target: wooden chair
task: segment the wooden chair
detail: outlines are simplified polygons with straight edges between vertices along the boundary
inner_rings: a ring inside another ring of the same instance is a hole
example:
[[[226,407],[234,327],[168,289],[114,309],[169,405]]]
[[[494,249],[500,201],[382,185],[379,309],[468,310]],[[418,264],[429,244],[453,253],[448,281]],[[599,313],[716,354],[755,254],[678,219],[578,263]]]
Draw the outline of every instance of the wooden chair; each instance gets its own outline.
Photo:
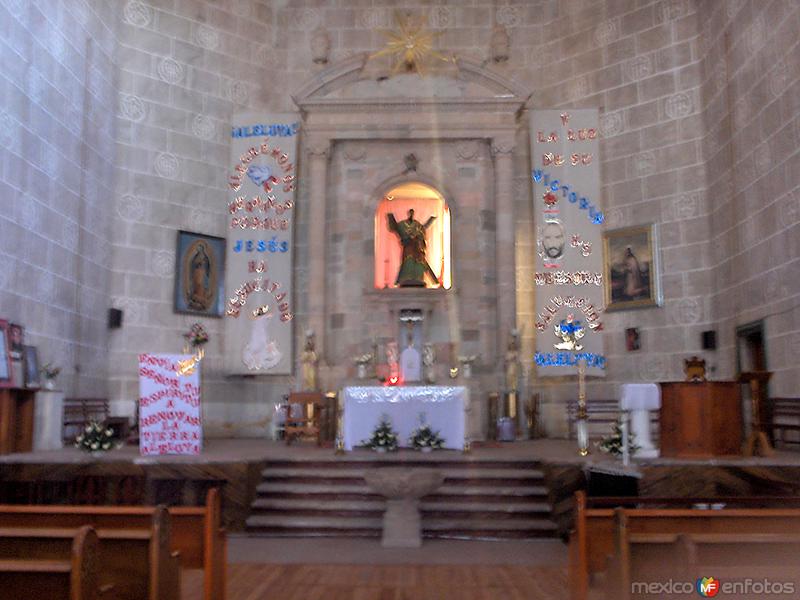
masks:
[[[289,394],[286,407],[286,422],[284,427],[286,444],[290,445],[295,438],[303,436],[313,437],[316,441],[317,446],[321,446],[322,440],[321,432],[322,412],[325,407],[325,400],[322,393],[312,392],[295,392]],[[301,410],[293,410],[294,406],[299,406]],[[301,416],[295,416],[299,412]]]
[[[72,443],[77,436],[90,422],[95,421],[99,423],[105,423],[109,416],[109,404],[107,399],[103,398],[65,398],[63,408],[63,424],[62,435],[65,442]]]
[[[765,421],[769,423],[768,427],[771,431],[774,443],[782,445],[800,445],[800,398],[796,397],[775,397],[770,399],[767,405],[768,410]]]
[[[33,559],[11,552],[11,558],[0,558],[0,589],[6,598],[38,598],[50,600],[97,600],[100,596],[98,565],[99,561],[98,538],[93,528],[85,526],[79,529],[69,541],[67,551],[56,558],[42,559]],[[4,548],[6,543],[0,543],[0,547]],[[46,549],[48,544],[39,544]]]
[[[168,511],[171,519],[170,551],[179,552],[180,568],[204,569],[204,600],[225,600],[226,583],[227,543],[226,533],[222,526],[220,493],[218,489],[210,489],[204,507],[170,507]],[[82,525],[92,525],[100,532],[106,529],[118,529],[148,531],[152,526],[153,515],[160,509],[150,506],[72,506],[54,505],[42,506],[20,505],[0,505],[0,527],[35,528],[78,527]]]

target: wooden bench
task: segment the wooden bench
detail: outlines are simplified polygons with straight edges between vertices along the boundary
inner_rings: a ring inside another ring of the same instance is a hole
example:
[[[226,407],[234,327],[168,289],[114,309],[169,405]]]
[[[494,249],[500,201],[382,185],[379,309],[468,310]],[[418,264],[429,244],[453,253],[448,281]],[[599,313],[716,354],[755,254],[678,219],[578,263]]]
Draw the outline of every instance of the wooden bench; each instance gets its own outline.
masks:
[[[589,506],[584,491],[578,491],[575,495],[575,524],[569,539],[569,568],[571,587],[571,599],[576,600],[586,600],[591,577],[608,569],[610,557],[615,554],[615,506],[635,504],[642,506],[662,506],[662,508],[637,508],[625,509],[629,531],[635,533],[723,533],[733,531],[739,533],[800,533],[800,508],[761,508],[783,504],[800,506],[800,497],[760,497],[674,498],[607,498],[590,500],[598,506]],[[677,505],[691,506],[700,503],[718,503],[748,505],[758,508],[727,508],[720,510],[707,510],[688,508],[676,508]]]
[[[698,578],[712,574],[715,579],[729,580],[740,579],[744,576],[754,579],[769,578],[778,581],[791,579],[800,567],[800,533],[725,532],[705,533],[684,533],[666,532],[636,533],[629,530],[629,510],[615,509],[615,554],[610,562],[606,596],[626,600],[643,593],[644,588],[635,590],[635,586],[672,579],[687,582],[695,582]]]
[[[80,528],[70,541],[68,553],[64,557],[56,559],[34,560],[17,556],[10,558],[0,558],[0,589],[6,598],[26,598],[48,600],[99,600],[98,565],[99,556],[97,535],[91,527],[85,526]],[[1,542],[0,547],[6,547]]]
[[[179,552],[181,568],[204,569],[204,600],[225,600],[227,549],[226,535],[221,522],[221,500],[219,490],[215,488],[208,491],[205,507],[170,507],[168,511],[171,518],[171,550]],[[5,505],[0,507],[0,527],[77,527],[88,524],[93,526],[99,531],[106,529],[132,529],[145,530],[150,528],[152,517],[157,508],[144,506],[28,506]]]
[[[794,397],[779,397],[769,399],[766,422],[770,423],[774,443],[777,445],[800,445],[800,398]]]
[[[99,567],[98,583],[101,589],[109,591],[110,597],[120,600],[180,600],[180,574],[179,553],[170,551],[170,517],[164,506],[156,508],[152,515],[150,528],[95,528],[99,543],[98,563]],[[68,556],[72,540],[80,528],[66,526],[52,527],[0,527],[0,560],[6,560],[19,556],[27,559],[46,560],[58,560]]]
[[[612,434],[614,424],[618,422],[621,416],[618,399],[587,399],[586,404],[589,439],[600,439]],[[568,404],[569,439],[575,439],[576,433],[577,410],[578,406],[576,400],[572,400]],[[654,441],[658,441],[659,423],[659,411],[650,411],[651,431]]]

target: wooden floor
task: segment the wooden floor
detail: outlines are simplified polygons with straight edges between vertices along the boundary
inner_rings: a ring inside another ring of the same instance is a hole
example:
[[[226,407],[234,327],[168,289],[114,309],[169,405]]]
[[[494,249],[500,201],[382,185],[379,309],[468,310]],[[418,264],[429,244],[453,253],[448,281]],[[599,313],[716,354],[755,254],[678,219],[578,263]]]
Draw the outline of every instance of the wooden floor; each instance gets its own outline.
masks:
[[[551,567],[455,565],[398,566],[233,564],[228,566],[228,600],[497,600],[553,600],[566,599],[568,594],[567,568]],[[183,571],[183,600],[195,600],[202,597],[202,571]]]

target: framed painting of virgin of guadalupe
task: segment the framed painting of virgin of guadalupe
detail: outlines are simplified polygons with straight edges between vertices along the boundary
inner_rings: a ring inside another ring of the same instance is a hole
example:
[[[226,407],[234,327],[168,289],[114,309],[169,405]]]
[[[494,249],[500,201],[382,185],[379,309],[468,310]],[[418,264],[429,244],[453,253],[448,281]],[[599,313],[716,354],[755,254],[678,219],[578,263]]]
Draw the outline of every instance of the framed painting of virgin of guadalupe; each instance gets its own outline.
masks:
[[[608,231],[603,234],[604,250],[604,290],[606,311],[662,306],[662,299],[659,272],[657,233],[655,225],[650,224]]]
[[[178,230],[176,257],[174,305],[175,312],[211,317],[221,317],[224,309],[224,285],[225,239],[218,237]]]

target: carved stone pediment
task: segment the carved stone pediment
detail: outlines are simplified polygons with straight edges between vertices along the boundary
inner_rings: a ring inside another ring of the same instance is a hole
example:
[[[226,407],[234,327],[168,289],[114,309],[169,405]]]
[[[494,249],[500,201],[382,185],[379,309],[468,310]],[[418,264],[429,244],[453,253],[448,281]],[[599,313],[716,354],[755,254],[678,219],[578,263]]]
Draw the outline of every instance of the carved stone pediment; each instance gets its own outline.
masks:
[[[528,99],[528,94],[514,82],[470,59],[460,58],[454,63],[444,63],[423,75],[416,73],[403,73],[392,75],[388,69],[369,60],[367,54],[360,54],[337,63],[317,74],[298,89],[294,96],[296,104],[303,110],[316,110],[324,112],[344,112],[355,108],[382,111],[426,110],[435,106],[435,110],[496,110],[516,112]]]

